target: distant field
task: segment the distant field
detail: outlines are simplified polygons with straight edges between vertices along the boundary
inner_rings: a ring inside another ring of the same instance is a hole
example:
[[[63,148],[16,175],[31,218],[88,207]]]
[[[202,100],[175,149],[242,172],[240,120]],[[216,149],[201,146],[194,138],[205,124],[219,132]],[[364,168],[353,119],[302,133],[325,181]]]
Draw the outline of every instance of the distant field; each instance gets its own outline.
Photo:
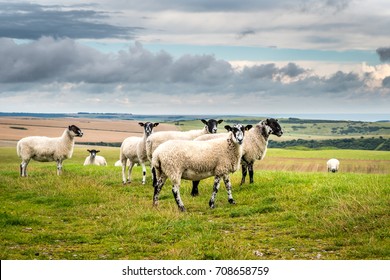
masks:
[[[68,118],[59,118],[51,119],[16,117],[0,117],[0,141],[7,143],[10,141],[16,141],[24,137],[36,135],[43,136],[56,137],[61,135],[67,126],[74,124],[81,128],[83,130],[84,134],[82,138],[76,138],[77,142],[122,142],[126,137],[133,136],[142,136],[143,132],[142,127],[138,126],[138,121],[126,120],[94,119]],[[161,123],[155,130],[157,131],[166,130],[177,130],[174,125]]]
[[[260,169],[273,164],[276,170],[272,171],[256,169],[255,183],[251,185],[247,183],[239,187],[240,171],[232,175],[233,195],[238,204],[230,205],[222,185],[217,197],[216,209],[210,210],[208,204],[212,189],[213,178],[200,182],[200,197],[190,197],[191,182],[183,181],[181,193],[188,212],[179,213],[168,182],[161,192],[159,208],[152,208],[152,189],[148,170],[148,185],[141,185],[141,167],[134,167],[133,184],[122,186],[120,168],[112,166],[119,154],[119,148],[101,148],[101,153],[109,163],[109,167],[81,166],[87,154],[84,147],[75,148],[74,158],[64,161],[64,176],[56,176],[56,164],[31,162],[29,168],[30,177],[19,178],[19,162],[14,147],[1,147],[0,152],[0,199],[1,203],[0,220],[0,256],[1,260],[12,259],[102,259],[251,259],[255,260],[270,259],[352,259],[390,259],[390,199],[390,174],[374,174],[367,168],[363,168],[366,172],[352,173],[346,170],[344,162],[362,160],[361,164],[371,165],[374,161],[383,161],[389,166],[389,153],[344,151],[337,155],[342,160],[341,173],[283,171],[285,162],[281,160],[290,161],[301,171],[313,171],[306,167],[316,158],[321,163],[336,151],[318,151],[308,152],[270,149]]]

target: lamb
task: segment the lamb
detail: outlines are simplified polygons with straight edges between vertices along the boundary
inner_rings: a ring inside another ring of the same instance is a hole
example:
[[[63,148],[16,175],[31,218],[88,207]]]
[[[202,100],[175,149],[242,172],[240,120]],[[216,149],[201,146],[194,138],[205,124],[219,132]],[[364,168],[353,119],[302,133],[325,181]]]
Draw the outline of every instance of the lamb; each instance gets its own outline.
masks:
[[[27,177],[27,167],[31,159],[41,162],[46,162],[57,161],[57,176],[62,174],[62,161],[72,157],[75,141],[74,137],[82,137],[83,133],[76,125],[70,125],[63,133],[61,137],[52,138],[43,136],[31,136],[23,138],[17,142],[17,154],[22,159],[22,163],[20,165],[20,175],[23,177]]]
[[[159,123],[155,123],[147,122],[145,123],[139,122],[139,125],[144,128],[143,137],[138,137],[134,136],[126,138],[123,142],[120,149],[120,159],[122,167],[122,180],[123,184],[131,183],[131,173],[132,169],[136,163],[141,164],[143,172],[142,184],[145,184],[146,180],[146,169],[145,164],[149,161],[147,156],[146,149],[146,142],[148,138],[153,132],[153,128],[159,125]],[[128,171],[128,176],[127,181],[125,173],[127,162],[129,166]]]
[[[334,173],[338,172],[339,168],[339,164],[340,164],[339,160],[338,160],[334,158],[327,160],[327,166],[328,172],[330,172]]]
[[[201,118],[201,122],[205,124],[205,126],[203,129],[184,131],[163,131],[157,132],[152,135],[147,139],[146,144],[146,148],[147,158],[152,162],[152,156],[157,147],[161,144],[169,140],[192,140],[197,137],[201,135],[208,134],[212,134],[217,132],[217,125],[223,122],[223,120],[210,119],[207,121]],[[152,166],[153,184],[154,186],[156,183],[156,179],[155,172]]]
[[[106,159],[102,156],[96,155],[101,151],[99,150],[94,150],[96,149],[88,150],[90,149],[86,150],[91,154],[85,158],[84,165],[84,166],[89,165],[106,166],[107,166],[107,164]]]
[[[172,192],[180,211],[185,211],[185,207],[180,196],[180,187],[181,179],[194,180],[201,180],[215,175],[214,181],[213,192],[209,204],[210,208],[215,208],[215,200],[220,184],[221,177],[223,179],[227,190],[229,203],[235,204],[232,194],[230,179],[229,174],[235,172],[239,167],[239,163],[242,156],[242,145],[245,131],[251,129],[251,125],[244,127],[243,125],[237,124],[232,127],[228,126],[224,126],[229,132],[226,137],[207,141],[198,142],[187,140],[170,140],[160,145],[154,152],[152,156],[152,166],[156,171],[157,182],[154,186],[154,191],[153,204],[157,207],[159,194],[166,180],[169,178],[173,185]]]
[[[253,176],[253,165],[256,160],[262,160],[265,156],[267,149],[269,135],[273,134],[279,137],[283,135],[283,131],[279,124],[277,119],[270,118],[262,121],[258,123],[255,127],[249,130],[246,134],[243,145],[243,155],[241,160],[242,170],[242,174],[241,185],[245,182],[245,178],[247,173],[247,168],[249,171],[250,183],[254,183]],[[197,141],[206,141],[213,138],[220,137],[225,137],[223,132],[223,134],[205,135],[198,137],[193,140]],[[199,193],[198,189],[199,181],[194,181],[191,195],[196,197]]]

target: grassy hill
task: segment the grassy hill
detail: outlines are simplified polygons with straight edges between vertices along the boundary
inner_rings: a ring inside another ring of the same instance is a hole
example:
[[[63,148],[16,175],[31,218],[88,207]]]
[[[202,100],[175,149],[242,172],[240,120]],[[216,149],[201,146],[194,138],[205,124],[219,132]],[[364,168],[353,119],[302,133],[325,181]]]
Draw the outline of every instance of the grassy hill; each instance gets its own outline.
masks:
[[[141,185],[141,167],[135,167],[133,173],[133,184],[122,186],[120,168],[112,166],[119,156],[118,148],[101,148],[101,155],[105,156],[110,167],[82,166],[85,156],[85,148],[76,148],[73,158],[64,162],[64,176],[56,176],[55,163],[30,162],[28,178],[19,178],[19,161],[13,148],[0,148],[0,199],[1,203],[0,220],[0,259],[7,259],[265,259],[390,259],[390,224],[389,153],[372,151],[343,151],[339,156],[345,161],[349,160],[370,166],[374,162],[380,161],[387,165],[387,174],[373,174],[369,168],[357,173],[344,171],[334,174],[323,172],[294,172],[283,169],[288,159],[295,167],[312,163],[313,159],[329,158],[333,151],[298,151],[278,149],[270,149],[266,158],[256,170],[254,184],[245,184],[239,188],[240,172],[232,174],[233,194],[237,204],[230,206],[222,185],[217,197],[216,209],[209,209],[208,203],[212,190],[212,178],[201,182],[199,197],[190,197],[190,182],[184,180],[181,188],[182,198],[188,211],[180,214],[173,199],[169,182],[163,188],[158,209],[152,207],[153,188],[149,185]],[[265,166],[275,165],[273,170],[260,170]]]

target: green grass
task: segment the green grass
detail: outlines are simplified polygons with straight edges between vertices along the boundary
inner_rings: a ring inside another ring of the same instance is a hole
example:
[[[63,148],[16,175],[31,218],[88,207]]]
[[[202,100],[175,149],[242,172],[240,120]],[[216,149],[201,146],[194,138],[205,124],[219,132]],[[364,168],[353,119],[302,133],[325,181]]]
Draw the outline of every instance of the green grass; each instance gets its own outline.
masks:
[[[121,183],[121,168],[112,166],[119,156],[119,148],[100,148],[100,154],[105,156],[110,167],[82,166],[86,153],[84,148],[76,148],[73,158],[64,162],[63,176],[56,176],[55,163],[30,162],[28,178],[19,178],[19,161],[13,148],[0,148],[0,258],[5,259],[319,259],[390,259],[390,174],[347,173],[329,174],[325,172],[295,172],[268,170],[255,172],[255,185],[245,184],[239,188],[240,171],[232,175],[233,195],[238,204],[229,205],[223,184],[217,197],[215,210],[209,209],[208,203],[212,190],[212,179],[201,181],[200,196],[194,198],[190,196],[191,187],[190,182],[184,180],[181,190],[183,200],[187,209],[186,213],[179,212],[173,198],[169,181],[163,188],[158,209],[152,207],[153,190],[150,184],[150,173],[148,169],[149,185],[141,185],[141,167],[134,167],[133,183],[124,187]],[[269,149],[266,160],[282,156],[294,158],[305,157],[328,158],[330,151],[296,151]],[[358,151],[344,151],[338,157],[355,160],[365,156]],[[389,160],[389,152],[365,154],[373,160]]]

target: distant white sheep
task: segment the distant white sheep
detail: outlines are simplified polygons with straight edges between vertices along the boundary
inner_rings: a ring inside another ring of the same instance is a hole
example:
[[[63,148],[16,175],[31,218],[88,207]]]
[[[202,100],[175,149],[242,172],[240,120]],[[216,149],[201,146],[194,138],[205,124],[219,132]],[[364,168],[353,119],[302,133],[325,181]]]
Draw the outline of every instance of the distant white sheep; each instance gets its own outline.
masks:
[[[22,163],[20,165],[20,174],[23,178],[27,176],[27,167],[31,159],[41,162],[46,162],[57,161],[57,176],[62,173],[62,161],[72,157],[74,147],[75,137],[82,137],[83,133],[77,126],[71,125],[63,132],[62,136],[53,138],[42,136],[31,136],[23,138],[17,142],[17,154],[22,159]]]
[[[327,166],[328,172],[334,172],[332,173],[338,172],[340,163],[339,160],[338,160],[334,158],[327,160]]]
[[[107,166],[107,164],[106,159],[102,156],[96,155],[101,151],[99,150],[94,150],[96,149],[88,150],[90,149],[86,150],[90,153],[90,155],[86,157],[85,161],[84,162],[84,166],[89,165]]]
[[[159,123],[155,123],[147,122],[145,123],[139,122],[139,124],[144,130],[143,137],[138,137],[134,136],[126,138],[123,142],[120,149],[120,159],[122,167],[122,180],[123,184],[131,183],[131,173],[133,166],[137,163],[141,164],[143,172],[142,184],[145,184],[146,180],[146,168],[145,164],[149,161],[147,156],[146,149],[146,142],[148,137],[152,136],[153,128],[159,125]],[[127,180],[125,175],[126,171],[126,165],[129,164]]]
[[[203,129],[184,131],[162,131],[154,133],[147,139],[146,144],[146,150],[147,156],[150,162],[152,159],[152,155],[153,153],[159,145],[169,140],[192,140],[201,135],[208,134],[212,134],[217,132],[217,125],[223,122],[223,120],[210,119],[207,121],[201,118],[201,122],[205,125]],[[153,186],[156,182],[155,177],[154,170],[152,167],[153,179]]]
[[[152,158],[152,166],[156,171],[157,182],[154,186],[155,190],[153,200],[153,204],[157,207],[159,194],[166,180],[169,178],[173,185],[172,191],[180,211],[186,211],[180,196],[180,187],[181,179],[194,180],[201,180],[215,175],[212,197],[208,203],[211,208],[215,208],[215,200],[219,187],[221,178],[223,179],[228,193],[228,199],[229,203],[234,204],[235,202],[232,196],[231,186],[229,174],[235,172],[239,167],[239,163],[242,156],[242,145],[244,138],[244,131],[250,129],[251,126],[234,125],[233,127],[225,126],[229,132],[226,138],[219,138],[208,141],[170,140],[160,145],[154,152]]]

